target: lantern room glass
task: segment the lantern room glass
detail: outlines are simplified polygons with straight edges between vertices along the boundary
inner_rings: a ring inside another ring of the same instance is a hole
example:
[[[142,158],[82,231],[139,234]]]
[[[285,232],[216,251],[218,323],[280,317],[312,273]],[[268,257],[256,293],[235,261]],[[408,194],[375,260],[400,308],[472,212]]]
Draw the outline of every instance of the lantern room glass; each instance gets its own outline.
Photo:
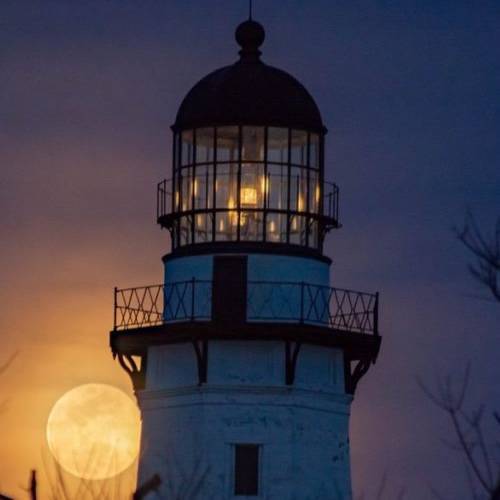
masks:
[[[177,247],[197,243],[206,243],[222,241],[246,241],[290,244],[318,248],[320,244],[318,220],[321,214],[322,179],[321,144],[322,138],[319,134],[307,131],[276,127],[238,126],[208,127],[182,131],[175,134],[174,175],[173,185],[174,197],[173,209],[178,215],[174,231],[173,246]]]

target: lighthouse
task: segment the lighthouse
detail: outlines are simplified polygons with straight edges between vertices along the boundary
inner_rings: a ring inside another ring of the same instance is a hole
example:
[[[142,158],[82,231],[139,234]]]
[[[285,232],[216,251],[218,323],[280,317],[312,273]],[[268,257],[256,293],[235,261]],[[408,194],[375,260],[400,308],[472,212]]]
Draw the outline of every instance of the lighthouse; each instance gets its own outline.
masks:
[[[157,223],[170,234],[170,252],[163,256],[164,275],[159,285],[114,289],[114,324],[110,336],[111,351],[132,381],[142,417],[142,430],[138,483],[145,483],[156,473],[162,478],[158,498],[216,500],[245,498],[288,500],[351,499],[349,427],[350,408],[358,382],[376,360],[381,342],[378,327],[378,294],[336,288],[330,280],[331,258],[322,251],[328,232],[339,228],[339,188],[325,177],[325,126],[314,99],[299,81],[286,72],[264,63],[260,54],[266,33],[260,23],[250,19],[237,26],[235,37],[240,48],[237,62],[213,71],[194,85],[181,103],[172,128],[173,142],[171,176],[157,185]]]

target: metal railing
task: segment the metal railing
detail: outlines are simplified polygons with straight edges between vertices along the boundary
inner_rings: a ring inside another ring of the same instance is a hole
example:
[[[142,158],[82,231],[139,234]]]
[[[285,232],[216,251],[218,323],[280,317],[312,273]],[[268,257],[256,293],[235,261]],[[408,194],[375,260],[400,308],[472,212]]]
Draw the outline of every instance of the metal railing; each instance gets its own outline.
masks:
[[[323,208],[322,215],[337,222],[339,221],[339,201],[340,195],[338,186],[334,183],[329,182],[325,180],[323,188]]]
[[[321,215],[337,222],[339,219],[339,188],[335,183],[323,181],[323,206]],[[158,183],[157,188],[157,220],[173,213],[175,209],[173,207],[173,187],[172,179],[166,179]],[[280,210],[271,208],[269,204],[269,199],[265,203],[266,207],[258,208],[259,211],[278,212],[282,212],[287,210]],[[200,205],[194,210],[201,212],[206,211],[211,213],[214,209],[210,207],[204,207]],[[210,193],[210,201],[212,198],[212,193]],[[299,192],[298,186],[295,192]],[[219,209],[224,209],[224,207],[219,207]],[[316,214],[313,210],[311,214]],[[268,192],[267,197],[271,194]],[[290,211],[295,213],[293,210]]]
[[[121,289],[115,288],[114,295],[114,329],[118,330],[158,325],[167,322],[194,321],[211,320],[211,298],[212,282],[192,279],[188,281],[181,281],[166,285],[162,284],[142,287]]]
[[[378,295],[299,282],[283,282],[249,281],[248,286],[247,319],[251,321],[279,321],[321,325],[341,330],[365,333],[378,333]]]
[[[378,335],[378,295],[299,282],[249,281],[247,285],[247,322],[282,322],[319,325],[343,331]],[[190,280],[161,285],[122,289],[115,288],[114,297],[114,331],[177,322],[208,321],[212,320],[212,282],[207,280],[196,280]]]
[[[172,213],[172,179],[165,179],[159,182],[157,186],[157,220],[171,213]]]

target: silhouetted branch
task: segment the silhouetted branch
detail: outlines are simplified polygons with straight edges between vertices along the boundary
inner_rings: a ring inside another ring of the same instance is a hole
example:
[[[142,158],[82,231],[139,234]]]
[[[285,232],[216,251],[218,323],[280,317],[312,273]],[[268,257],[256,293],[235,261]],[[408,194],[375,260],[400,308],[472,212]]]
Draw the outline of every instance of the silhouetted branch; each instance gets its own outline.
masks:
[[[9,367],[17,356],[18,355],[18,351],[16,351],[10,356],[4,364],[0,365],[0,375],[2,375]],[[6,399],[0,402],[0,413],[2,413],[6,410],[8,402],[8,399]]]
[[[367,495],[363,492],[356,496],[355,500],[363,500],[367,499],[380,500],[385,500],[389,499],[402,500],[406,497],[406,492],[407,492],[405,487],[400,488],[396,495],[394,488],[390,486],[388,478],[387,472],[384,472],[380,481],[378,484],[375,495]],[[337,488],[335,498],[343,498],[342,492]],[[394,493],[389,493],[391,489]]]
[[[434,497],[438,500],[447,500],[440,492],[431,485],[430,488],[430,490]]]
[[[5,372],[10,365],[11,365],[14,360],[18,355],[18,351],[17,351],[11,355],[3,365],[0,365],[0,375]]]
[[[387,481],[387,475],[385,471],[384,473],[381,482],[379,486],[376,498],[376,500],[382,500],[386,485]]]
[[[455,233],[464,246],[471,252],[476,259],[475,264],[470,264],[468,268],[473,277],[481,284],[487,287],[495,299],[500,302],[500,216],[497,220],[493,234],[489,239],[483,235],[471,213],[468,211],[465,222],[462,228],[455,228]]]
[[[491,458],[484,434],[482,423],[484,412],[484,406],[480,406],[476,411],[467,413],[464,409],[464,403],[470,376],[470,366],[467,365],[463,378],[455,387],[449,374],[444,379],[438,378],[435,391],[430,390],[419,378],[417,381],[421,389],[432,402],[447,414],[451,420],[454,432],[459,444],[459,448],[465,456],[467,473],[473,498],[480,500],[480,495],[476,491],[474,483],[478,482],[484,492],[488,494],[489,499],[500,500],[494,498],[499,488],[500,474],[495,478],[494,469],[498,469],[498,465]],[[433,494],[438,498],[442,497],[433,489]],[[500,423],[498,416],[495,412],[494,417]]]
[[[404,499],[406,495],[406,488],[403,487],[400,491],[397,497],[397,500],[404,500]]]
[[[37,500],[37,485],[36,470],[32,470],[31,472],[30,485],[29,491],[31,500]]]
[[[132,499],[132,493],[133,489],[130,483],[124,483],[124,479],[123,475],[111,476],[113,463],[108,464],[109,467],[110,477],[106,479],[93,480],[82,477],[77,478],[66,474],[64,470],[52,456],[47,457],[45,453],[41,453],[48,485],[49,492],[46,497],[52,500],[117,500]],[[91,466],[96,464],[97,457],[94,452],[90,454],[95,456],[90,457],[81,473],[84,477],[86,473],[92,470]],[[128,490],[126,493],[121,492],[124,487]]]
[[[154,474],[150,479],[142,484],[136,491],[133,496],[133,500],[141,500],[148,494],[153,491],[157,492],[162,482],[160,477],[158,474]]]

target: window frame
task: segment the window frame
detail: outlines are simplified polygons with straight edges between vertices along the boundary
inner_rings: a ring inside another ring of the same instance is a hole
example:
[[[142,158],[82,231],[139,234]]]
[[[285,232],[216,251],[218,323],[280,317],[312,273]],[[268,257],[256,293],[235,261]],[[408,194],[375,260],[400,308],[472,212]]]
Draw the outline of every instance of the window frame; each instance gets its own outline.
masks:
[[[324,183],[324,134],[312,131],[270,126],[230,125],[222,127],[204,127],[174,132],[173,151],[173,194],[172,209],[178,220],[173,225],[172,249],[199,242],[235,241],[286,244],[321,251],[324,236],[320,230],[323,211]],[[221,181],[219,174],[232,164],[236,166],[235,180],[227,180],[229,191],[235,191],[235,207],[217,206],[217,186]],[[242,172],[254,164],[257,190],[257,203],[255,207],[247,206],[242,202]],[[243,159],[243,146],[244,134],[254,128],[257,135],[257,148],[261,142],[257,159]],[[235,213],[236,221],[236,237],[224,235],[218,230],[218,221],[226,212]],[[197,131],[202,132],[204,137],[212,137],[214,150],[202,159],[197,154]],[[286,154],[283,147],[275,149],[282,161],[276,161],[276,153],[271,156],[269,148],[270,132],[278,139],[287,135]],[[195,196],[195,184],[204,185],[196,172],[212,178],[207,185],[202,204]],[[206,235],[194,234],[200,231],[195,223],[197,214],[207,214]],[[189,217],[191,224],[191,233],[188,239],[180,237],[182,217]],[[242,226],[249,217],[255,217],[255,229],[244,238],[245,231]],[[286,219],[285,239],[275,222],[269,225],[268,220],[276,220]],[[227,137],[229,156],[219,161],[223,140]],[[285,178],[278,182],[270,177],[279,169],[286,171]],[[300,176],[300,189],[294,194],[292,174]],[[303,221],[299,239],[295,233],[295,220]],[[292,146],[299,150],[299,163],[293,163]],[[287,202],[285,207],[277,208],[271,201],[279,199]],[[302,142],[294,145],[293,141],[303,136]],[[271,231],[272,227],[279,232],[278,236]],[[299,190],[302,201],[299,207]],[[312,155],[312,143],[316,151]],[[189,144],[184,144],[185,137]],[[259,183],[260,176],[264,180]],[[188,159],[183,158],[188,153]]]

